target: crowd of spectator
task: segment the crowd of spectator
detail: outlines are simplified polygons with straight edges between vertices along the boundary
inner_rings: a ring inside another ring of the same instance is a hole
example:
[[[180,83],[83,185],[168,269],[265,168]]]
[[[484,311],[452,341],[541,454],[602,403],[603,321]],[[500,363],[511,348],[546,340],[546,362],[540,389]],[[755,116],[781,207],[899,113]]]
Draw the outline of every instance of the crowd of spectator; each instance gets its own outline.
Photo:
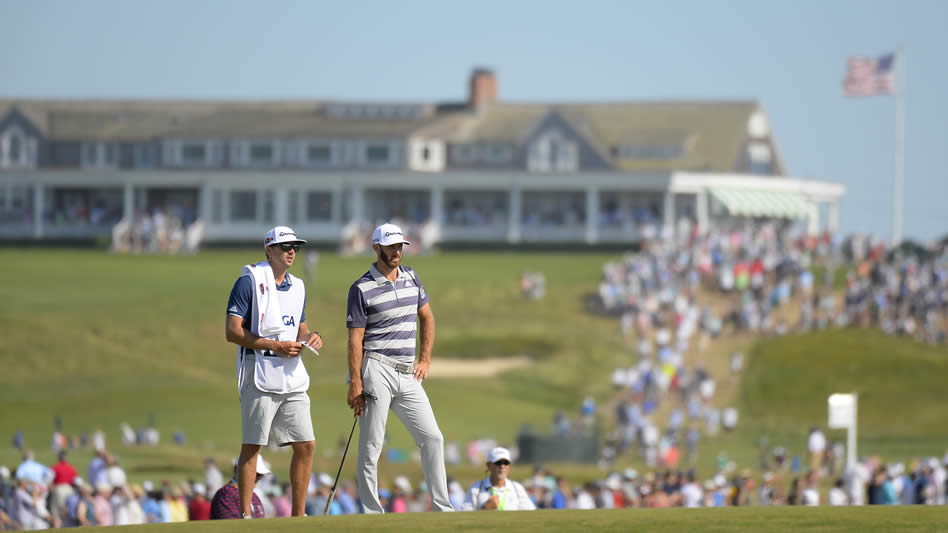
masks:
[[[789,461],[782,447],[776,447],[758,472],[726,466],[707,478],[700,477],[694,469],[655,469],[640,474],[634,468],[611,472],[603,478],[574,482],[541,466],[520,483],[530,500],[526,508],[551,509],[592,509],[743,506],[752,505],[837,505],[914,504],[945,505],[948,457],[917,459],[907,466],[902,463],[883,464],[877,457],[864,458],[848,471],[839,463],[816,464],[814,468],[801,472],[799,457]],[[239,517],[235,484],[224,476],[212,457],[205,460],[203,478],[174,483],[168,481],[132,483],[114,457],[102,449],[94,455],[82,477],[63,450],[52,467],[39,463],[28,449],[14,470],[0,466],[0,530],[31,530],[64,527],[143,524]],[[254,517],[290,517],[290,485],[273,474],[265,461],[260,461],[254,495]],[[380,484],[380,498],[387,512],[398,513],[431,511],[431,503],[424,481],[415,483],[406,476],[397,476],[389,483]],[[306,513],[310,516],[323,514],[334,479],[327,473],[312,473],[307,495]],[[329,515],[358,514],[360,510],[354,479],[342,479],[329,510]],[[471,510],[471,497],[460,481],[449,476],[450,503],[458,510]]]
[[[634,444],[648,466],[676,467],[680,459],[691,465],[701,436],[735,428],[739,414],[734,407],[715,408],[711,401],[721,380],[738,375],[743,367],[743,354],[731,354],[730,375],[712,376],[703,365],[701,354],[719,336],[737,333],[780,335],[817,328],[849,326],[877,327],[889,334],[908,335],[926,343],[944,344],[948,312],[948,254],[945,243],[922,249],[889,249],[881,242],[857,236],[843,240],[831,234],[808,236],[802,228],[770,222],[727,229],[719,227],[704,234],[686,225],[673,235],[667,232],[644,241],[640,251],[604,266],[598,293],[600,312],[618,316],[621,333],[637,354],[615,369],[611,380],[619,392],[615,406],[616,431],[605,450],[607,460]],[[833,288],[835,271],[846,272],[846,289]],[[653,420],[663,402],[668,402],[667,420]],[[796,303],[799,319],[776,310]],[[719,305],[713,311],[711,294]]]
[[[123,253],[164,253],[195,252],[200,241],[202,226],[193,209],[182,206],[173,205],[166,207],[156,207],[150,210],[136,209],[131,219],[124,219],[117,222],[113,228],[113,251]]]
[[[828,310],[830,314],[819,317],[825,322],[833,321],[839,326],[876,327],[889,334],[908,336],[929,344],[944,344],[946,340],[946,318],[948,314],[948,238],[939,245],[926,248],[908,246],[893,250],[863,237],[852,237],[845,242],[844,255],[853,266],[846,276],[846,285],[841,304]],[[812,313],[816,306],[815,300],[804,307]]]

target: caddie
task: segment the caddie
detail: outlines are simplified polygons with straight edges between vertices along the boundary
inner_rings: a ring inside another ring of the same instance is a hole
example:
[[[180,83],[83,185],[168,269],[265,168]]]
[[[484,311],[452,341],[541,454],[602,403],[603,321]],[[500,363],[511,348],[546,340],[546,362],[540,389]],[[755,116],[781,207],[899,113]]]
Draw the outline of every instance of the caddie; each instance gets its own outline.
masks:
[[[310,379],[301,356],[304,342],[318,350],[323,345],[319,332],[309,330],[305,315],[306,293],[303,280],[289,273],[299,250],[306,242],[289,227],[277,226],[268,231],[264,239],[265,261],[246,265],[232,288],[227,306],[226,340],[238,345],[237,372],[242,424],[242,444],[237,466],[237,482],[240,499],[240,510],[244,518],[252,517],[251,499],[260,447],[268,444],[271,434],[279,446],[292,446],[290,477],[292,489],[292,516],[303,516],[315,444],[308,393]]]

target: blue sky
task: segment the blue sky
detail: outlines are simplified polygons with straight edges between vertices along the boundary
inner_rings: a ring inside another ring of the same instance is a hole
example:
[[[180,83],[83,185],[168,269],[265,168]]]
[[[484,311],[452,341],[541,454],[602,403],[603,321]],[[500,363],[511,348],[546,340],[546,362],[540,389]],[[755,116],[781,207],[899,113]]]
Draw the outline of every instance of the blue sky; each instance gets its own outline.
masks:
[[[739,1],[475,1],[248,2],[234,1],[42,1],[0,0],[0,97],[197,98],[217,99],[334,98],[402,101],[463,99],[467,75],[473,66],[491,66],[499,77],[501,99],[524,101],[571,101],[665,99],[757,99],[768,112],[782,156],[792,176],[843,182],[848,189],[841,211],[842,231],[890,236],[895,127],[895,98],[845,99],[840,90],[847,55],[880,55],[900,46],[905,53],[906,94],[905,236],[928,239],[948,233],[948,175],[938,159],[946,150],[948,71],[943,65],[948,43],[948,0],[885,2],[852,0],[779,2]]]

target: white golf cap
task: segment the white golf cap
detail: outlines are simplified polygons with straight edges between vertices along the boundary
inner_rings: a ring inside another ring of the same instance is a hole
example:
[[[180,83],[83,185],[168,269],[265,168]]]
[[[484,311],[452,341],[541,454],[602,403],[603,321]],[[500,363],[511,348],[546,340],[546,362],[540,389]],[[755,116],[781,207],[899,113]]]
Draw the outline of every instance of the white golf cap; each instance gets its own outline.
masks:
[[[306,240],[298,238],[295,232],[292,228],[285,226],[276,226],[268,231],[265,236],[264,243],[265,248],[271,245],[286,243],[298,243],[302,244],[307,242]]]
[[[320,485],[324,486],[331,487],[333,483],[333,479],[329,475],[325,473],[321,473],[318,477],[318,481]]]
[[[394,480],[394,486],[400,489],[405,492],[411,492],[412,488],[411,484],[407,477],[403,476],[397,476]]]
[[[258,455],[256,463],[256,473],[259,475],[266,475],[271,473],[269,466],[266,462],[262,457],[263,456]]]
[[[385,246],[401,243],[408,245],[412,244],[405,239],[404,233],[400,227],[393,224],[382,224],[373,231],[372,244],[379,244]]]
[[[507,460],[508,462],[512,462],[510,453],[508,449],[501,447],[495,447],[488,452],[487,457],[487,461],[490,463],[494,463],[500,460]]]

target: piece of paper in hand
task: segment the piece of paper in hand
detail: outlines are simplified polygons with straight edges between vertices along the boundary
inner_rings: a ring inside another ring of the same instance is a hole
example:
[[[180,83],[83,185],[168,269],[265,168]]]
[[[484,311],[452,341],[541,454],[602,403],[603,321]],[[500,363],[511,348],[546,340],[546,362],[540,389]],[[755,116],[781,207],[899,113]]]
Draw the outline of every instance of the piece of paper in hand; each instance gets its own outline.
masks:
[[[319,352],[316,349],[309,345],[305,342],[301,342],[302,346],[303,346],[309,350],[317,356],[319,356]]]

